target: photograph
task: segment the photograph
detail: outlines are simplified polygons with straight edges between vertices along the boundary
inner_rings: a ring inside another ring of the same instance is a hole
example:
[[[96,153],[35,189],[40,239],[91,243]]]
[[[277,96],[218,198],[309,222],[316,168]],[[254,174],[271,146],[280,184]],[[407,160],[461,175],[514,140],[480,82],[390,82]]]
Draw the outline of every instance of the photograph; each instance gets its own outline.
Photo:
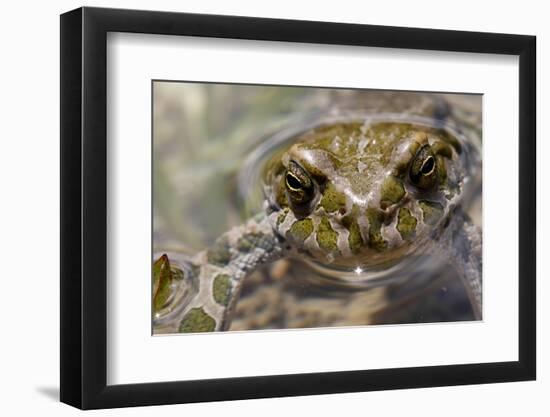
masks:
[[[152,208],[151,317],[153,335],[230,331],[273,330],[474,321],[483,320],[482,285],[482,94],[333,88],[309,86],[235,84],[176,80],[152,80]]]
[[[55,38],[58,89],[43,106],[60,138],[52,157],[44,153],[42,110],[32,117],[21,83],[8,83],[22,99],[5,102],[26,110],[7,143],[21,142],[22,127],[35,129],[37,152],[8,152],[31,158],[59,164],[59,194],[53,207],[59,226],[59,255],[46,258],[59,266],[59,286],[45,285],[29,295],[54,301],[56,318],[45,309],[24,319],[40,318],[41,325],[17,342],[18,350],[52,334],[51,352],[41,352],[28,375],[15,366],[15,377],[36,382],[36,369],[58,381],[59,401],[79,409],[133,408],[139,414],[161,404],[172,414],[195,403],[221,402],[215,413],[227,413],[229,405],[256,407],[250,415],[325,412],[356,408],[375,412],[423,410],[438,391],[432,410],[467,415],[473,403],[489,415],[497,409],[521,415],[542,405],[536,344],[546,335],[537,330],[537,297],[538,188],[541,151],[537,154],[538,66],[543,19],[528,7],[506,11],[495,21],[491,7],[462,7],[438,17],[414,11],[409,4],[374,7],[337,7],[330,13],[293,3],[293,14],[260,13],[224,3],[207,10],[64,6]],[[8,263],[21,267],[36,259],[24,232],[38,218],[47,190],[39,183],[45,170],[20,183],[21,158],[11,157],[10,184],[35,202],[14,198],[19,211],[33,210],[21,223],[6,215],[18,237],[9,246],[28,260]],[[35,394],[45,398],[55,385],[44,382]],[[27,51],[48,51],[31,47],[43,37],[31,34]],[[39,55],[20,54],[31,69]],[[268,406],[276,398],[289,409]],[[30,402],[17,397],[13,409]],[[53,96],[59,96],[61,106],[51,106]],[[39,89],[56,83],[33,83]],[[455,401],[458,392],[468,401]]]

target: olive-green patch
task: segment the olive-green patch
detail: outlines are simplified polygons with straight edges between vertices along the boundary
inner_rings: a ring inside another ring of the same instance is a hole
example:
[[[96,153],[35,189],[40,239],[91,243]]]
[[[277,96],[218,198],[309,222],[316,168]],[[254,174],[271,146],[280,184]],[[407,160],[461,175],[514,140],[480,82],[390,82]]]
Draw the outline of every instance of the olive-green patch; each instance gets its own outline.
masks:
[[[322,217],[321,221],[318,228],[316,237],[320,248],[325,251],[330,252],[337,251],[338,249],[337,242],[338,234],[331,226],[329,221],[326,217]]]
[[[402,208],[399,210],[398,217],[397,229],[404,240],[408,240],[410,238],[414,236],[417,224],[416,218],[412,216],[410,210],[406,208]]]
[[[224,266],[228,264],[231,260],[231,254],[227,238],[219,238],[214,244],[214,245],[207,250],[207,257],[209,262],[217,265]]]
[[[386,241],[383,238],[381,232],[381,226],[384,218],[384,214],[380,210],[372,208],[368,208],[366,212],[369,223],[369,246],[375,250],[382,251],[386,249],[387,245]]]
[[[423,219],[426,224],[433,225],[439,221],[443,213],[443,206],[436,202],[432,202],[424,200],[419,201],[419,205],[423,213]]]
[[[231,290],[231,283],[229,275],[225,274],[219,274],[214,278],[213,285],[213,296],[215,301],[219,304],[223,306],[227,306],[229,302]]]
[[[348,241],[350,248],[353,253],[358,253],[360,249],[363,244],[363,241],[360,233],[360,229],[358,224],[357,221],[353,221],[349,229],[349,234]]]
[[[324,191],[323,196],[319,204],[324,208],[326,212],[334,212],[338,210],[346,205],[346,199],[344,194],[337,191],[332,183],[329,183]]]
[[[342,224],[349,232],[348,241],[350,248],[353,253],[358,253],[361,247],[364,243],[361,235],[359,226],[357,222],[357,218],[359,214],[359,209],[354,203],[351,213],[347,215],[342,218]]]
[[[313,231],[314,227],[313,226],[313,222],[311,218],[306,218],[297,221],[293,223],[289,231],[288,232],[295,241],[302,243],[310,236]]]
[[[390,205],[398,202],[402,199],[405,194],[405,190],[403,184],[401,180],[394,176],[388,176],[382,185],[381,192],[381,205]]]
[[[193,308],[186,314],[180,323],[179,332],[184,333],[206,332],[210,332],[215,331],[216,321],[201,308]]]

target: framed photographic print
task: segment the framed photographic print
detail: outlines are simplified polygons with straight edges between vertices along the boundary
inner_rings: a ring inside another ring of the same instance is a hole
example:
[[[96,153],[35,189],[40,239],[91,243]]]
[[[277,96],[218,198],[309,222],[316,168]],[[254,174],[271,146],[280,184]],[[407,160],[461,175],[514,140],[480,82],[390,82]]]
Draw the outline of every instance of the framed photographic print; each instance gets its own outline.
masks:
[[[536,377],[535,330],[535,38],[530,36],[128,10],[82,8],[61,15],[61,239],[61,401],[84,409],[530,380]]]

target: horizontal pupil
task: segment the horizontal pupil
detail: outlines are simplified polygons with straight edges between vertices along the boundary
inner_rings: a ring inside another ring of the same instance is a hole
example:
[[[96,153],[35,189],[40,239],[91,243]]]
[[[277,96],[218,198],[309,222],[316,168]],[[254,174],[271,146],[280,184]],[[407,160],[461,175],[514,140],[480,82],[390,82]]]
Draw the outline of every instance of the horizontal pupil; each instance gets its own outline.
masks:
[[[292,189],[298,189],[302,188],[302,186],[300,182],[293,174],[289,173],[287,173],[286,180],[288,186]]]
[[[426,159],[421,168],[422,175],[423,174],[425,175],[430,174],[434,167],[434,160],[431,156]]]

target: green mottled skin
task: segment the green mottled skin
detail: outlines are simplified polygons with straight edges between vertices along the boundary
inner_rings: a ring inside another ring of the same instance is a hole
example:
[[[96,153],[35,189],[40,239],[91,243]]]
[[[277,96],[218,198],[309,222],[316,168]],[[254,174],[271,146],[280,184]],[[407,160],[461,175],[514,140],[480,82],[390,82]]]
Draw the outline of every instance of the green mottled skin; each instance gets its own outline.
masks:
[[[290,238],[296,242],[300,242],[302,243],[310,236],[314,229],[312,220],[308,218],[300,220],[294,222],[288,232]]]
[[[405,195],[405,191],[402,179],[389,175],[384,181],[381,188],[381,194],[380,207],[384,208],[393,204],[399,203],[404,196]]]
[[[345,195],[343,193],[336,191],[336,189],[332,183],[327,185],[327,186],[323,194],[320,204],[328,213],[335,212],[341,209],[345,209],[346,201]]]
[[[468,289],[477,316],[481,317],[481,282],[480,233],[459,209],[480,167],[478,149],[448,129],[398,119],[374,120],[366,118],[318,125],[295,136],[266,163],[263,180],[267,212],[224,234],[207,250],[198,254],[190,264],[195,294],[187,301],[179,323],[179,332],[195,332],[228,329],[244,276],[259,266],[284,256],[304,257],[320,264],[361,270],[398,263],[408,255],[426,252],[443,251],[457,267]]]
[[[279,152],[269,163],[265,174],[266,192],[276,220],[274,228],[282,236],[291,235],[298,244],[297,249],[311,255],[320,263],[362,267],[395,260],[427,243],[432,231],[454,202],[452,198],[460,187],[464,177],[461,171],[464,164],[461,146],[445,130],[402,122],[348,122],[317,127],[300,135],[285,152]],[[297,183],[286,184],[285,179],[290,166],[296,175],[296,165],[302,169],[296,176],[307,177],[306,191],[312,196],[310,200],[295,199]]]

